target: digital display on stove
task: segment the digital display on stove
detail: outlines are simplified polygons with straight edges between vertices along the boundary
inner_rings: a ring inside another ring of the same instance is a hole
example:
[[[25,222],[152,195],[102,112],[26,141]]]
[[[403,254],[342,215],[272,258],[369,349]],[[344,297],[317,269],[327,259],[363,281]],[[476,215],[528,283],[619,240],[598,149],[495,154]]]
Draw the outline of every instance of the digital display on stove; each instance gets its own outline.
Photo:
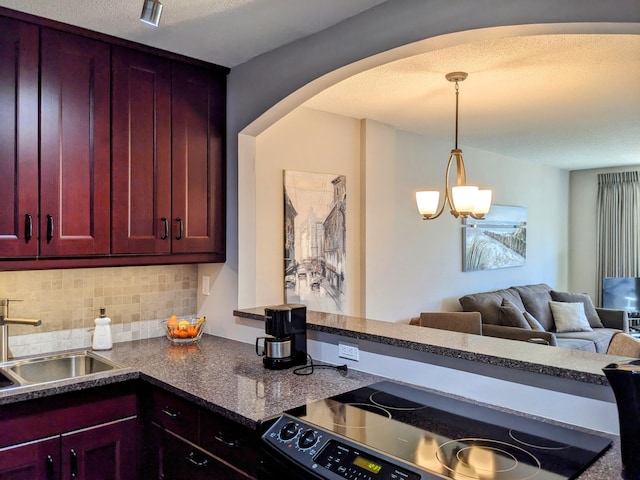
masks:
[[[375,474],[379,473],[383,465],[378,464],[361,456],[358,456],[354,459],[353,464],[371,472]]]

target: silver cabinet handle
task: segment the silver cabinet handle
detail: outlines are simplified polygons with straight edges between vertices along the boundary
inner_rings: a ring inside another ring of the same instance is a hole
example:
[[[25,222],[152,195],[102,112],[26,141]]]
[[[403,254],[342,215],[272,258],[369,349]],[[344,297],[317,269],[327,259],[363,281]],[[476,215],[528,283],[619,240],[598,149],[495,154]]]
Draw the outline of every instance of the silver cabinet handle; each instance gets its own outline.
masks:
[[[176,418],[181,416],[181,412],[180,411],[172,412],[168,406],[166,406],[160,411],[166,415],[172,418]]]

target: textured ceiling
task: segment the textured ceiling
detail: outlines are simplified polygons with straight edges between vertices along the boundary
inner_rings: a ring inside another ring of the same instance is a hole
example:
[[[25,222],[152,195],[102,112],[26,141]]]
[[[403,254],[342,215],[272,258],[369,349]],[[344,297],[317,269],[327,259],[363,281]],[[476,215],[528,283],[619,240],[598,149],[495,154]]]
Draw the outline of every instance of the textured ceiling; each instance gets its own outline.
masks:
[[[356,118],[368,118],[431,137],[449,141],[453,149],[455,125],[455,86],[445,79],[445,73],[462,70],[470,75],[460,86],[459,144],[533,162],[557,166],[570,170],[621,165],[640,165],[640,35],[579,35],[575,34],[519,37],[464,44],[399,60],[356,75],[331,87],[307,102],[305,106]]]
[[[143,24],[139,21],[143,0],[0,0],[1,6],[74,25],[229,67],[235,66],[265,52],[324,29],[383,2],[385,0],[162,0],[163,10],[159,28]]]
[[[356,118],[368,118],[453,143],[455,98],[453,85],[443,78],[447,72],[461,70],[469,73],[469,78],[460,84],[460,122],[459,145],[463,148],[474,147],[510,157],[557,166],[568,170],[640,164],[640,25],[631,23],[633,35],[555,35],[520,37],[464,44],[403,59],[356,75],[334,86],[307,102],[306,106]],[[156,28],[138,22],[143,0],[0,0],[1,6],[59,21],[233,68],[265,52],[322,30],[383,2],[379,0],[162,0],[164,7],[160,27]]]

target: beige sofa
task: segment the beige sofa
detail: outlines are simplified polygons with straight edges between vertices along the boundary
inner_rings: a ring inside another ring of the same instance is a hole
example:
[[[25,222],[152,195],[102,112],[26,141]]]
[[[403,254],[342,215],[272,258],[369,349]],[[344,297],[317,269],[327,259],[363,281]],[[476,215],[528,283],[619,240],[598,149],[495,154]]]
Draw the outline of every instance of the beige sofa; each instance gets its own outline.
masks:
[[[628,319],[626,311],[609,309],[595,308],[587,295],[556,291],[546,284],[538,284],[512,287],[505,289],[466,295],[458,299],[465,312],[479,312],[481,316],[482,335],[517,340],[544,343],[554,346],[601,353],[606,353],[612,338],[618,332],[628,333]],[[578,327],[572,327],[573,319],[567,319],[566,309],[576,312],[578,302],[583,304],[584,318],[576,320]],[[467,321],[464,317],[455,321]]]

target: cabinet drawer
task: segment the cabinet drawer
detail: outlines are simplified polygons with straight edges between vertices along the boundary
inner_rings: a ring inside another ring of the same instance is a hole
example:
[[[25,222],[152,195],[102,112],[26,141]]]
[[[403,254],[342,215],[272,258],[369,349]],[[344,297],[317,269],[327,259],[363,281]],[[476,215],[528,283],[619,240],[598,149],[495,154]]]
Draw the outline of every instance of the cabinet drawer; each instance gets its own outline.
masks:
[[[203,448],[252,476],[256,477],[259,460],[259,437],[257,432],[212,412],[202,411],[201,418],[200,444]]]
[[[174,480],[248,480],[249,477],[235,470],[190,444],[174,436],[169,432],[165,432],[163,454],[163,478]]]
[[[173,394],[159,390],[154,390],[151,397],[151,417],[152,421],[165,428],[174,432],[183,437],[192,441],[197,442],[198,438],[199,408],[195,405]]]

